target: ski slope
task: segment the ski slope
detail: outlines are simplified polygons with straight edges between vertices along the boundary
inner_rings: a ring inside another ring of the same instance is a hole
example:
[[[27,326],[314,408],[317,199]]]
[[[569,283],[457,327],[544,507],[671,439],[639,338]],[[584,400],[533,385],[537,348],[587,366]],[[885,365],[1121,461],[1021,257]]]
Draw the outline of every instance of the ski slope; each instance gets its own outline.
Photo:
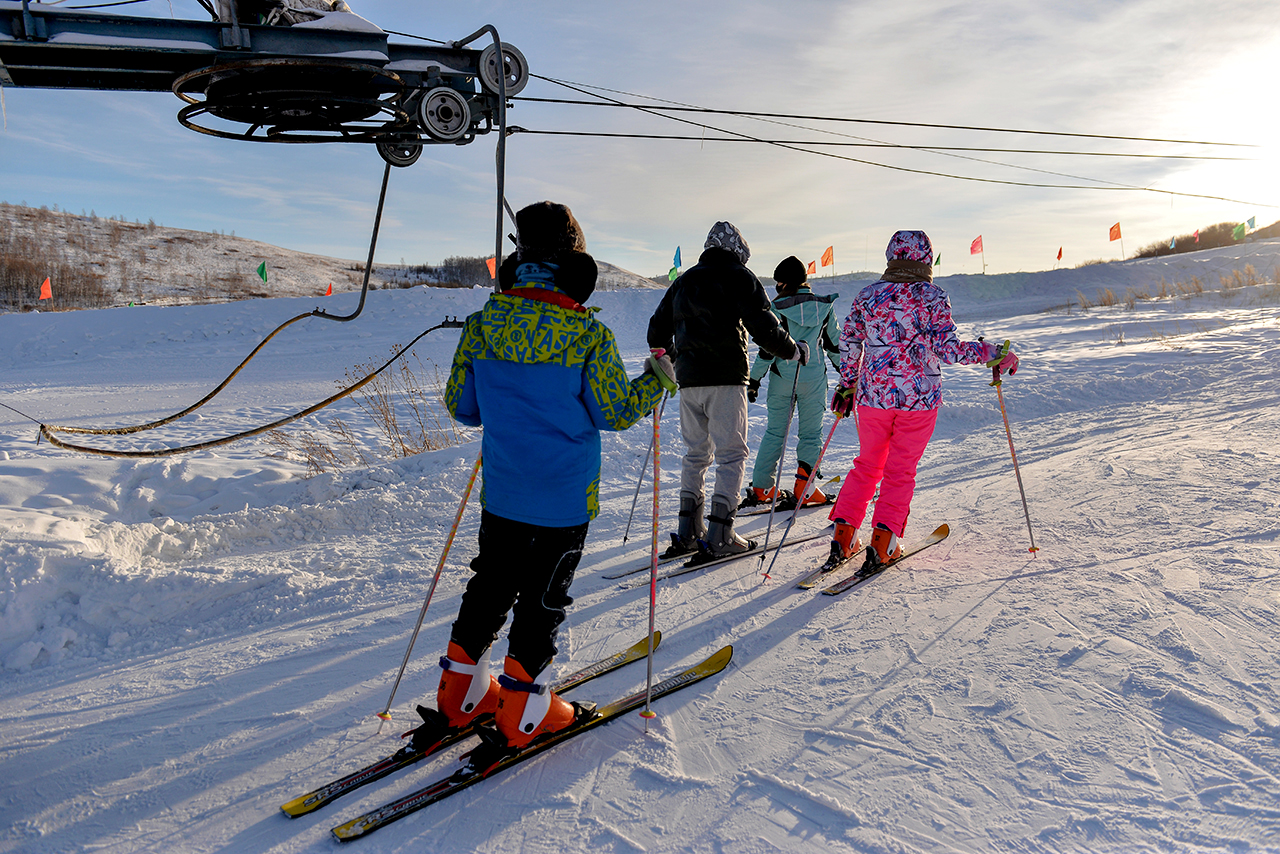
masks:
[[[783,551],[767,584],[755,559],[685,576],[658,587],[656,675],[672,672],[731,642],[736,656],[726,673],[655,704],[656,720],[621,719],[353,844],[364,852],[883,852],[1280,850],[1280,619],[1280,289],[1274,284],[1280,241],[1196,254],[1215,272],[1252,263],[1271,284],[1080,311],[1041,311],[1098,288],[1186,278],[1179,259],[1023,275],[1004,298],[984,298],[976,276],[954,284],[962,337],[1012,338],[1023,368],[1003,386],[1039,552],[1033,557],[997,401],[982,368],[948,367],[938,431],[924,458],[906,540],[949,522],[949,540],[839,598],[791,585],[826,554],[823,538]],[[282,802],[395,749],[418,701],[432,702],[442,652],[474,552],[478,506],[469,505],[386,728],[377,724],[476,457],[478,441],[317,475],[258,439],[166,460],[90,457],[37,444],[33,422],[0,408],[0,852],[333,852],[328,828],[447,773],[460,747],[296,821],[278,812]],[[214,387],[277,323],[316,306],[317,300],[275,299],[213,305],[0,316],[0,402],[45,422],[99,426],[139,423],[182,409]],[[417,289],[371,292],[363,317],[345,325],[310,319],[280,334],[220,397],[180,424],[128,437],[65,437],[124,450],[212,439],[281,417],[328,396],[354,366],[376,360],[443,318],[477,310],[488,292]],[[647,558],[648,480],[628,543],[621,542],[651,432],[648,422],[603,440],[602,514],[592,526],[555,668],[559,673],[636,641],[648,626],[648,587],[627,589],[601,576]],[[646,322],[662,291],[620,290],[594,296],[633,373],[641,368]],[[674,522],[679,447],[677,406],[661,421],[663,534]],[[644,684],[644,666],[632,665],[572,694],[606,701]],[[370,446],[379,438],[349,399],[302,423],[316,428],[336,413]],[[458,333],[441,329],[413,348],[424,363],[447,367]],[[857,454],[854,431],[839,430],[822,468],[840,474]],[[751,406],[752,447],[764,431],[764,406]],[[814,512],[797,521],[796,533],[820,530],[826,521]],[[355,294],[325,302],[332,312],[350,311]],[[856,282],[834,286],[845,312]],[[741,529],[761,533],[768,517],[752,517]]]

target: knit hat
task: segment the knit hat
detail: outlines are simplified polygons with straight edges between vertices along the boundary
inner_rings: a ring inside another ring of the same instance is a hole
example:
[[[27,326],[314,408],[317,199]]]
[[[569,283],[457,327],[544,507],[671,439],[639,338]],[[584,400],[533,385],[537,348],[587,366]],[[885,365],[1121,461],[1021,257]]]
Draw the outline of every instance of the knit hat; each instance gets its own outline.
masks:
[[[886,259],[890,261],[897,260],[913,261],[932,266],[934,256],[931,242],[928,236],[923,231],[913,230],[904,230],[895,232],[886,249]]]
[[[717,222],[710,231],[703,249],[717,248],[732,252],[742,264],[746,264],[750,256],[750,250],[747,243],[736,226],[728,222]]]
[[[779,263],[775,269],[773,275],[774,280],[779,286],[788,285],[797,286],[805,284],[807,280],[807,268],[796,256],[790,256]]]

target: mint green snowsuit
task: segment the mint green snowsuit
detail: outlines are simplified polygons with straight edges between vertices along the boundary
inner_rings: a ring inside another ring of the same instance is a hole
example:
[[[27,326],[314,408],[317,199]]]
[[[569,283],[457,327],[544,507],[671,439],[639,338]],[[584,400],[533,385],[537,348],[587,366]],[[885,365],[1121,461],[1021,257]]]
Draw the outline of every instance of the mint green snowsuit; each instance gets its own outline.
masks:
[[[824,351],[838,375],[840,330],[833,303],[839,295],[816,296],[807,285],[799,287],[795,294],[777,297],[772,303],[772,309],[794,341],[807,341],[811,355],[808,365],[800,367],[797,381],[796,362],[770,358],[763,352],[759,353],[750,371],[751,379],[763,379],[766,373],[770,374],[767,393],[768,425],[757,452],[751,485],[763,489],[774,486],[776,470],[784,445],[793,381],[796,385],[798,428],[797,461],[813,466],[822,447],[822,420],[827,407],[826,361],[820,357]]]

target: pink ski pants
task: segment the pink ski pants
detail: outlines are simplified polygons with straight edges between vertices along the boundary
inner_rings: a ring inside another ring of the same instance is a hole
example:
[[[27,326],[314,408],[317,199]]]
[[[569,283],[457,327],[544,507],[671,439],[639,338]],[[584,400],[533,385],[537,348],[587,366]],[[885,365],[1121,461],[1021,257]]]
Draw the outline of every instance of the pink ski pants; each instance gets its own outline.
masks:
[[[860,528],[878,483],[881,492],[873,513],[872,524],[883,523],[901,538],[904,532],[914,491],[917,466],[935,429],[937,410],[911,411],[857,406],[860,452],[842,486],[829,517]]]

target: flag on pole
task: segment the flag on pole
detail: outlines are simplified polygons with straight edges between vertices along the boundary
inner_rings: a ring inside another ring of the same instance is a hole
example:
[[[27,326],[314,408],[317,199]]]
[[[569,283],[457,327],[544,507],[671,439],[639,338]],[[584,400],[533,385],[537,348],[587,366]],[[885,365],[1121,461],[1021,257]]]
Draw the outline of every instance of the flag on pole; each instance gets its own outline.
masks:
[[[491,278],[496,278],[496,259],[492,257],[486,259],[486,264],[490,273]]]
[[[1243,222],[1234,228],[1232,235],[1234,240],[1241,240],[1245,236],[1246,228],[1246,223]]]
[[[1172,238],[1169,247],[1171,249],[1175,249],[1176,247],[1176,237]]]
[[[829,246],[823,254],[821,258],[821,267],[829,266],[833,264],[834,250],[834,246]]]
[[[939,252],[934,260],[933,266],[936,267],[940,265],[941,261],[941,253]]]
[[[257,273],[264,283],[268,282],[267,281],[267,270],[265,261],[259,265],[257,269]]]
[[[1061,262],[1063,255],[1063,249],[1060,245],[1060,247],[1057,254],[1057,260]]]
[[[1194,234],[1194,242],[1197,243],[1199,242],[1199,230],[1197,229]]]
[[[1256,217],[1250,217],[1247,221],[1247,225],[1249,230],[1253,230],[1255,227],[1255,221]]]
[[[1120,223],[1118,222],[1112,226],[1109,231],[1109,240],[1113,242],[1122,238]]]
[[[331,296],[333,292],[333,287],[331,282],[328,286],[326,293],[323,295],[327,296]]]
[[[983,254],[983,242],[982,237],[980,234],[971,244],[970,250],[972,255],[975,254]]]
[[[673,282],[680,276],[679,269],[681,266],[681,253],[680,248],[678,245],[673,260],[673,265],[668,274],[669,281]]]
[[[807,267],[807,274],[816,274],[817,270],[817,261],[810,261]]]
[[[41,286],[39,300],[52,299],[51,281],[49,277],[46,277]]]

